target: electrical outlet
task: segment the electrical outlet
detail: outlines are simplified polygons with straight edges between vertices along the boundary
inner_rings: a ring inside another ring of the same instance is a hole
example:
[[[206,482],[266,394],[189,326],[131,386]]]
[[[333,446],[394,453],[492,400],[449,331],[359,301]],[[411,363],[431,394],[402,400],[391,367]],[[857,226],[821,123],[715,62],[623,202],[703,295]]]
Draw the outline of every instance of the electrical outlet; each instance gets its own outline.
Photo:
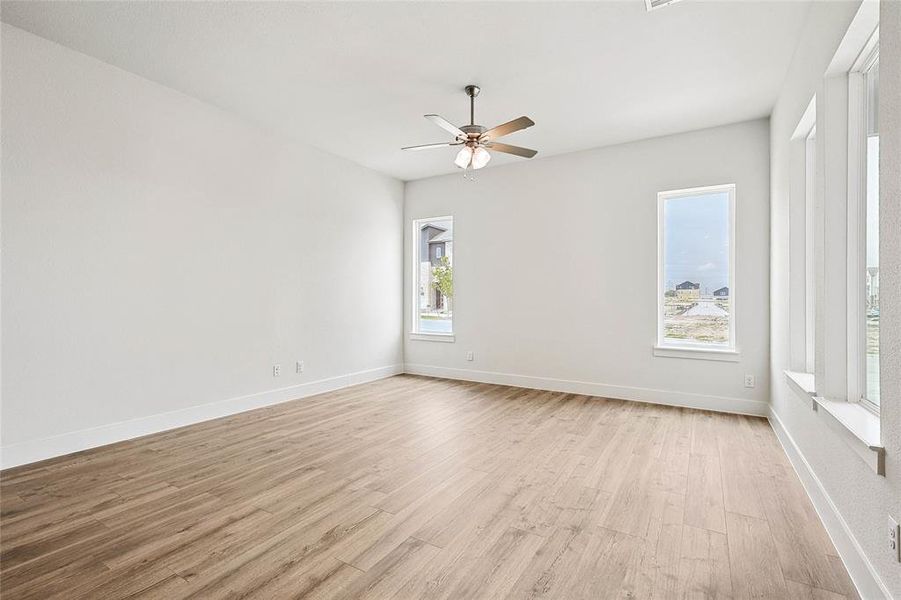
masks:
[[[467,351],[466,354],[466,360],[469,361],[473,361],[474,359],[474,355],[473,351]]]
[[[300,374],[304,372],[304,361],[297,361],[296,364],[296,373]]]
[[[889,546],[893,554],[894,559],[899,562],[901,562],[901,528],[899,528],[899,523],[889,515]]]
[[[749,388],[754,388],[756,384],[756,379],[754,375],[745,375],[744,378],[744,387]]]
[[[280,376],[280,366],[281,365],[277,364],[272,366],[272,373],[273,377],[277,377]]]

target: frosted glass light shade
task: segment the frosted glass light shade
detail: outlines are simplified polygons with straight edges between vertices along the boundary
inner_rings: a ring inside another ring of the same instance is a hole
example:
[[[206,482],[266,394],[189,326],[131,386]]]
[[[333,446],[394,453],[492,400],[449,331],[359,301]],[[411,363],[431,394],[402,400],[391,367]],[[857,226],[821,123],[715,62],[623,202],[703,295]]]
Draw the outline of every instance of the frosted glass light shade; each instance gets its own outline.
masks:
[[[469,165],[473,156],[473,150],[467,146],[464,146],[457,155],[454,162],[459,168],[464,169]]]
[[[480,169],[487,165],[491,157],[490,153],[486,149],[481,147],[477,147],[473,152],[472,161],[472,169]]]

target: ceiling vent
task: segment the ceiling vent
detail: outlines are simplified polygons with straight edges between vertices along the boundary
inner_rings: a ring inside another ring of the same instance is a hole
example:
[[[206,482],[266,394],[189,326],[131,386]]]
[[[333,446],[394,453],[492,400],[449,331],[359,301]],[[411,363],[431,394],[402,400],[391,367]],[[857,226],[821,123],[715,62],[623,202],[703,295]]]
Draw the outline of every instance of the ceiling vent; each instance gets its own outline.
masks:
[[[667,6],[675,3],[681,0],[645,0],[647,9],[649,11]]]

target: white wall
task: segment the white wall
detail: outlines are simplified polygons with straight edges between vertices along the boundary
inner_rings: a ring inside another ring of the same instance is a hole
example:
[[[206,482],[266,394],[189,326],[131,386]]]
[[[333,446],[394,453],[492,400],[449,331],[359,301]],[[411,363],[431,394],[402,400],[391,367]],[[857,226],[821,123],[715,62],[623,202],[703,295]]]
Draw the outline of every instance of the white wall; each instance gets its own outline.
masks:
[[[882,438],[886,451],[886,476],[878,476],[827,422],[811,411],[809,401],[802,400],[788,385],[781,372],[789,367],[789,211],[791,147],[789,138],[813,95],[823,90],[823,76],[858,7],[855,3],[813,3],[783,90],[771,118],[772,216],[771,324],[774,422],[781,423],[803,460],[802,473],[808,466],[815,500],[818,493],[826,499],[819,505],[829,530],[864,598],[877,598],[887,592],[901,598],[901,565],[892,558],[887,542],[888,514],[901,517],[901,312],[901,188],[901,2],[883,2],[880,37],[881,189],[881,338]],[[845,244],[841,239],[827,239],[825,244]],[[844,132],[831,131],[829,135],[840,138]],[[826,201],[839,191],[832,189]]]
[[[407,183],[405,207],[406,251],[409,255],[412,219],[450,214],[455,217],[455,343],[405,340],[405,362],[408,370],[432,374],[764,414],[768,397],[768,297],[769,144],[767,119],[541,159],[478,172],[474,183],[457,174]],[[720,184],[737,183],[737,341],[742,355],[739,363],[656,357],[651,354],[656,335],[657,237],[657,191]],[[410,268],[405,271],[405,328],[410,331]],[[757,375],[756,389],[743,386],[743,374]],[[474,362],[464,360],[468,350],[474,351]]]
[[[2,277],[2,432],[5,466],[167,427],[396,371],[402,361],[401,312],[402,183],[326,153],[282,140],[211,106],[5,24],[2,29]],[[295,375],[294,360],[305,360],[306,373]],[[308,383],[317,384],[261,395],[265,391]],[[282,377],[272,378],[272,364],[282,363]]]

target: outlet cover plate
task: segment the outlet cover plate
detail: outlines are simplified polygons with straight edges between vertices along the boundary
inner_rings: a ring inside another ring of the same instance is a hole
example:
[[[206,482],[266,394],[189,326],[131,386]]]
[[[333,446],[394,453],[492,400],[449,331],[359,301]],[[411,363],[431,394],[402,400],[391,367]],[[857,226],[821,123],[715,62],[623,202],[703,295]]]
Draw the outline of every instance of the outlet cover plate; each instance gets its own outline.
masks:
[[[889,546],[893,552],[896,561],[901,562],[901,528],[899,528],[899,524],[890,514],[889,519]]]

